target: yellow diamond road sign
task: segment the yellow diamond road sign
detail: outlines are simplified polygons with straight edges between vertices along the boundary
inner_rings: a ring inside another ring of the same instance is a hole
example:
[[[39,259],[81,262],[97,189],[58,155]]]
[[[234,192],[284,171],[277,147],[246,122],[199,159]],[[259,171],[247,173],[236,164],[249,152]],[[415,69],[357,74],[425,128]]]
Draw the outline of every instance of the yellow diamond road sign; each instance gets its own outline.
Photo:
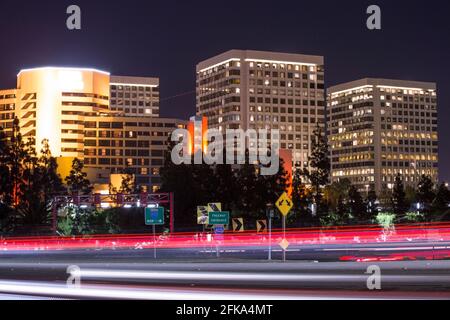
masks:
[[[283,239],[279,244],[280,247],[285,251],[287,250],[290,244],[286,239]]]
[[[293,205],[292,201],[289,197],[286,192],[284,193],[283,193],[281,197],[277,200],[276,205],[279,210],[283,216],[287,216],[293,207]]]

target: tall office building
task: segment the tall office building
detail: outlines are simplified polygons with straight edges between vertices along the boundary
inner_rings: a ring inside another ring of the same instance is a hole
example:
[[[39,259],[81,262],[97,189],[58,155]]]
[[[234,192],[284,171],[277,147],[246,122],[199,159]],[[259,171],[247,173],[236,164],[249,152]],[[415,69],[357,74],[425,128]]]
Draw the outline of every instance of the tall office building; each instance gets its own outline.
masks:
[[[301,168],[306,167],[311,146],[311,136],[317,125],[324,126],[325,120],[324,67],[324,60],[321,56],[242,50],[231,50],[202,62],[197,65],[197,94],[196,109],[197,115],[207,117],[209,127],[221,130],[225,133],[225,129],[280,129],[281,149],[292,150],[294,164]]]
[[[135,175],[135,182],[145,190],[156,190],[160,184],[160,169],[163,164],[168,138],[172,131],[179,127],[186,127],[187,121],[159,118],[159,104],[153,104],[152,92],[158,92],[157,87],[149,82],[156,81],[139,78],[112,78],[114,82],[110,82],[110,74],[99,70],[79,68],[57,68],[49,67],[23,70],[19,73],[17,79],[17,89],[0,91],[0,126],[4,128],[7,135],[10,135],[14,117],[19,117],[22,137],[35,139],[37,152],[41,149],[43,140],[48,139],[52,154],[62,163],[70,164],[73,157],[83,160],[93,183],[108,184],[111,174],[121,174],[126,170]],[[137,109],[110,110],[110,91],[118,96],[122,89],[124,96],[126,105],[134,106],[135,101]],[[141,101],[145,110],[147,98],[150,103],[151,116],[143,116],[139,110]],[[62,159],[69,159],[65,163]]]
[[[159,117],[159,105],[160,101],[159,82],[159,78],[119,76],[111,76],[110,82],[111,110],[122,113],[127,116],[152,117]]]
[[[435,83],[382,79],[364,79],[338,85],[328,89],[328,103],[327,116],[328,138],[331,149],[332,175],[332,182],[347,178],[362,191],[366,191],[373,187],[377,193],[394,188],[395,177],[398,173],[402,174],[405,185],[415,186],[422,175],[430,176],[436,183],[438,179],[438,127],[437,92]]]

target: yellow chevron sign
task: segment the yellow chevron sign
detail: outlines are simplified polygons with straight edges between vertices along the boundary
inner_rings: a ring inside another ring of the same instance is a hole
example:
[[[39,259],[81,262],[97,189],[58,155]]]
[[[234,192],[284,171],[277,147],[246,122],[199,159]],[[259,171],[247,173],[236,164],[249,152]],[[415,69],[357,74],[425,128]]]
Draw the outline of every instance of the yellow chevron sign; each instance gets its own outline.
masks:
[[[258,220],[257,223],[257,232],[260,233],[266,233],[267,231],[267,220]]]
[[[197,220],[199,225],[207,225],[209,224],[209,220],[208,207],[206,206],[198,206],[197,209]]]
[[[233,232],[244,232],[244,222],[243,218],[233,218],[232,220]]]
[[[222,211],[222,207],[221,203],[209,203],[207,207],[208,212],[220,212]]]

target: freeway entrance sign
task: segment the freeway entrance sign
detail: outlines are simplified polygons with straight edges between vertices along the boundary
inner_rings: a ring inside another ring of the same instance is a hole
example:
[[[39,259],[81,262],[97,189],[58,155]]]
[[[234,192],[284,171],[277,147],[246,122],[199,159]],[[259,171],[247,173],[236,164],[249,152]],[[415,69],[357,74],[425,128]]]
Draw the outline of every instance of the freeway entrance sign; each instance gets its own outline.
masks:
[[[156,248],[156,240],[157,242],[156,235],[155,226],[158,225],[164,225],[164,209],[163,207],[159,207],[157,208],[145,208],[145,224],[149,226],[152,225],[153,235],[154,259],[156,259],[157,255]]]
[[[145,208],[145,224],[148,225],[164,225],[164,210],[163,206],[158,208]]]
[[[217,211],[219,212],[209,212],[209,224],[212,225],[229,225],[230,214],[227,212]]]

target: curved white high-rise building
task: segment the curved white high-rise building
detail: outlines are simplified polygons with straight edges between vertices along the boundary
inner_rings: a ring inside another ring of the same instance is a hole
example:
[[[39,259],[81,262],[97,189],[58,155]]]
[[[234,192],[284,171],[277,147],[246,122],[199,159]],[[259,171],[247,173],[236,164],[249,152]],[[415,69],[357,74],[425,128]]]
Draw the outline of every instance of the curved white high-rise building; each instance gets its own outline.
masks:
[[[44,139],[48,139],[52,154],[57,157],[75,157],[82,158],[84,153],[83,146],[85,117],[91,115],[109,111],[109,85],[110,73],[92,69],[44,67],[40,68],[23,70],[17,76],[17,98],[16,113],[20,120],[22,133],[25,138],[33,136],[36,140],[36,148],[39,153]]]

